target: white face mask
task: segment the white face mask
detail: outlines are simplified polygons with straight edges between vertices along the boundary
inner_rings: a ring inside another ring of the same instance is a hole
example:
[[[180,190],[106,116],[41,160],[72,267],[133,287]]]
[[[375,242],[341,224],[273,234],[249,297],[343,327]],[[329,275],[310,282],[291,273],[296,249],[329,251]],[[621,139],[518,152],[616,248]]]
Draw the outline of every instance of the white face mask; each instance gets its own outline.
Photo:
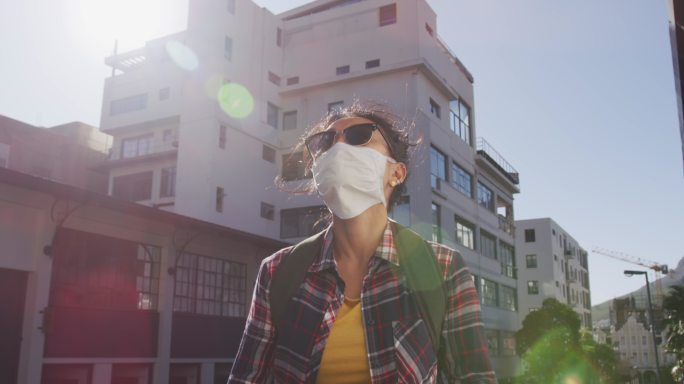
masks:
[[[349,219],[357,216],[375,204],[381,203],[386,206],[384,190],[384,180],[387,162],[396,163],[396,161],[371,148],[351,145],[339,141],[315,160],[312,167],[313,177],[319,194],[333,214],[342,219]]]

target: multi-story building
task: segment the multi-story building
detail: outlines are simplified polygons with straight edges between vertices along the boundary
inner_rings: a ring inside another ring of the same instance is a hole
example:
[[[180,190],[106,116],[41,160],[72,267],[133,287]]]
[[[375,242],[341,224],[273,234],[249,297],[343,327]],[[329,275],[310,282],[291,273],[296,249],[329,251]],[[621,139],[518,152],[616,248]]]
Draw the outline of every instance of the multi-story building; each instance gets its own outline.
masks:
[[[189,1],[188,30],[148,42],[144,48],[116,54],[105,60],[116,73],[105,82],[101,129],[115,137],[111,158],[103,166],[109,167],[111,195],[290,243],[312,233],[316,220],[324,208],[317,196],[293,196],[274,187],[273,179],[281,175],[287,189],[307,180],[302,161],[304,154],[295,147],[306,128],[330,110],[351,104],[355,99],[380,101],[415,125],[413,136],[420,144],[416,147],[407,192],[393,216],[424,235],[459,249],[476,277],[491,352],[499,377],[512,377],[515,367],[514,331],[518,325],[513,207],[513,195],[519,192],[517,171],[483,139],[476,136],[472,75],[438,36],[437,16],[424,0],[319,0],[277,15],[249,1]]]
[[[520,321],[522,322],[528,313],[541,307],[543,300],[547,298],[553,298],[572,307],[579,316],[583,327],[592,329],[589,275],[587,259],[587,253],[574,238],[570,235],[551,218],[538,218],[540,219],[518,220],[515,223],[517,231],[516,236],[516,246],[518,257],[518,274],[520,301]]]
[[[95,127],[79,122],[70,123],[48,128],[37,127],[0,115],[0,166],[21,172],[31,174],[87,189],[103,192],[107,190],[108,173],[96,167],[106,156],[111,145],[111,136],[101,132]]]

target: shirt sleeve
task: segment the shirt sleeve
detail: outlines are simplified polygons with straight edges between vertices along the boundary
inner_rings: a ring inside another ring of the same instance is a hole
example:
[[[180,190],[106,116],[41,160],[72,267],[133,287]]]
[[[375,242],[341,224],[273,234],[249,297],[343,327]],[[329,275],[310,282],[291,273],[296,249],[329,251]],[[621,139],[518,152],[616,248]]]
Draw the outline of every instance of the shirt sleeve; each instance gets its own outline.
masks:
[[[243,335],[228,382],[229,384],[246,383],[265,383],[270,381],[273,358],[273,353],[275,346],[275,328],[271,318],[270,301],[270,285],[274,267],[282,253],[281,251],[263,260],[256,281],[252,300]]]
[[[479,299],[472,277],[459,253],[443,248],[438,252],[453,252],[450,265],[446,269],[445,289],[447,297],[447,307],[442,332],[442,341],[445,342],[443,360],[450,383],[477,384],[496,384],[497,380],[489,357],[482,319]]]

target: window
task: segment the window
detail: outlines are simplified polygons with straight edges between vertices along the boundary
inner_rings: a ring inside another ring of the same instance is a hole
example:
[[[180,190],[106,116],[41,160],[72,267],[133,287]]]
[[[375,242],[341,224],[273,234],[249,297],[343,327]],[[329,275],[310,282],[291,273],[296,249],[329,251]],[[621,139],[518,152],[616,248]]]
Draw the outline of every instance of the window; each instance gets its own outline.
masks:
[[[221,187],[217,187],[216,190],[215,204],[215,208],[216,212],[223,212],[223,203],[225,195],[224,190],[225,189]]]
[[[282,29],[278,27],[276,33],[276,45],[279,47],[283,46],[282,45]]]
[[[168,87],[166,87],[159,90],[159,94],[158,96],[159,100],[165,100],[169,99],[170,95],[170,88]]]
[[[646,345],[647,344],[647,340],[646,336],[642,336],[642,345]]]
[[[114,177],[113,179],[112,192],[112,196],[121,199],[134,202],[139,201],[150,200],[151,198],[153,175],[153,171],[149,171],[139,173]]]
[[[499,258],[501,262],[501,273],[505,276],[512,278],[516,278],[514,247],[508,244],[501,242],[499,248]]]
[[[9,144],[3,143],[0,142],[0,167],[7,167],[9,166],[10,146]]]
[[[499,335],[497,330],[485,329],[485,336],[487,344],[489,355],[495,357],[500,355],[499,342]]]
[[[131,158],[146,155],[152,153],[152,144],[153,134],[147,134],[145,135],[139,136],[131,138],[127,138],[122,140],[121,149],[121,159]]]
[[[483,305],[494,307],[498,306],[498,301],[497,282],[492,281],[481,277],[481,289],[482,299]]]
[[[406,227],[410,227],[411,223],[410,204],[410,196],[401,196],[397,201],[396,205],[392,208],[391,213],[391,217],[397,222],[402,225]]]
[[[429,99],[430,107],[430,112],[438,118],[442,119],[441,118],[441,108],[439,104],[434,100],[431,98]]]
[[[184,312],[205,315],[228,317],[246,317],[246,264],[184,252],[179,255],[175,275],[176,281],[174,295],[173,310],[177,312]]]
[[[479,181],[477,183],[477,192],[478,204],[483,207],[490,211],[494,212],[494,205],[493,192],[487,187]]]
[[[384,6],[380,7],[379,12],[379,26],[383,26],[397,23],[396,4],[391,4]]]
[[[539,293],[538,281],[529,281],[528,280],[527,285],[528,294],[535,294],[535,295]]]
[[[527,243],[536,241],[536,236],[535,229],[525,229],[525,242]]]
[[[287,85],[295,85],[299,83],[299,78],[298,76],[294,76],[287,79]]]
[[[279,114],[279,110],[278,107],[273,104],[269,102],[267,104],[267,124],[277,129],[278,127]]]
[[[160,197],[175,197],[176,172],[176,166],[173,167],[169,167],[161,169],[161,176]]]
[[[297,129],[297,112],[296,110],[294,111],[288,111],[283,113],[283,130],[293,130]]]
[[[380,59],[376,59],[372,60],[366,61],[365,66],[366,69],[370,69],[375,68],[380,66]]]
[[[497,243],[496,237],[480,229],[480,253],[484,256],[494,259],[497,259],[497,248],[496,241]]]
[[[466,143],[471,144],[470,129],[470,108],[461,100],[454,100],[449,102],[450,114],[450,127],[452,131]]]
[[[275,163],[275,159],[276,153],[275,149],[265,145],[263,145],[262,148],[262,159],[269,162],[274,163]]]
[[[340,66],[336,68],[336,75],[340,75],[347,74],[350,72],[350,66],[348,65],[343,65],[345,66]]]
[[[430,36],[434,36],[434,33],[432,27],[430,27],[430,25],[426,23],[425,26],[426,31],[427,31]]]
[[[262,202],[261,203],[260,209],[261,213],[260,212],[261,217],[270,220],[274,220],[274,216],[275,208],[273,205]]]
[[[535,254],[529,254],[527,255],[526,256],[526,267],[529,268],[537,268],[537,255]]]
[[[311,178],[311,175],[306,168],[303,157],[304,153],[302,152],[295,152],[297,153],[287,154],[282,156],[282,173],[281,175],[284,181],[290,181]]]
[[[53,280],[51,284],[52,305],[82,308],[95,308],[125,310],[156,310],[158,306],[161,249],[154,246],[81,231],[62,228],[60,232],[59,256],[53,259]]]
[[[275,85],[280,86],[281,82],[281,77],[269,71],[268,74],[268,80]]]
[[[475,246],[474,233],[475,233],[474,226],[471,224],[466,222],[457,216],[455,216],[456,238],[457,243],[467,248],[475,250]]]
[[[233,363],[214,363],[214,384],[226,384],[228,381],[232,367]]]
[[[310,236],[322,230],[326,223],[322,219],[323,215],[328,212],[326,206],[314,206],[289,209],[284,209],[280,211],[281,226],[280,233],[280,238],[289,238]]]
[[[230,37],[226,36],[224,40],[224,58],[228,60],[228,61],[232,61],[232,57],[233,43],[232,39]]]
[[[110,116],[112,116],[135,111],[145,109],[147,105],[147,94],[140,94],[124,98],[113,100],[110,103]]]
[[[430,146],[430,156],[431,178],[431,184],[432,188],[439,190],[441,189],[441,181],[446,179],[446,158],[444,154],[433,146]]]
[[[432,215],[432,241],[437,242],[441,242],[441,208],[438,204],[432,203],[431,207]]]
[[[328,104],[328,111],[329,113],[333,112],[338,113],[342,111],[344,107],[344,102],[342,101],[335,101],[337,102],[332,102]]]
[[[218,139],[219,148],[224,149],[226,148],[227,132],[227,127],[224,125],[220,125],[219,134],[219,141]]]
[[[471,180],[472,178],[470,174],[457,164],[454,162],[452,162],[452,183],[455,188],[460,192],[469,197],[472,197],[471,184]]]
[[[502,348],[501,351],[503,356],[516,356],[516,352],[515,333],[511,332],[501,331],[501,344]]]
[[[229,13],[234,15],[235,13],[236,0],[227,0],[227,10]]]
[[[172,141],[174,138],[174,133],[172,129],[168,129],[164,130],[162,135],[162,139],[164,143],[168,143]]]
[[[501,308],[513,311],[517,311],[517,300],[516,289],[514,288],[503,285],[501,285]]]

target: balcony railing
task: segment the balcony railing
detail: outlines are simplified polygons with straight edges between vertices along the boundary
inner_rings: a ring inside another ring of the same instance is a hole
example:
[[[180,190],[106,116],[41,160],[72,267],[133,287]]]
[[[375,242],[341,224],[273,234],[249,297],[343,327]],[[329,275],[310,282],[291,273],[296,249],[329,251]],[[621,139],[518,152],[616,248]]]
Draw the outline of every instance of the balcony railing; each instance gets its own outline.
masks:
[[[105,58],[105,64],[115,69],[125,72],[129,71],[145,63],[147,59],[145,50],[146,49],[142,48],[137,49],[122,53],[116,53],[112,55]]]
[[[111,161],[132,160],[130,159],[146,158],[169,153],[177,152],[178,147],[178,143],[175,139],[171,141],[155,143],[144,146],[139,146],[136,148],[131,148],[124,150],[121,144],[113,146],[110,150],[106,160]]]
[[[446,53],[452,63],[456,65],[465,75],[468,80],[472,83],[474,80],[472,75],[467,69],[464,64],[460,61],[454,53],[448,46],[441,37],[437,36],[436,40],[441,50]]]
[[[499,226],[499,230],[500,229],[506,233],[514,237],[515,235],[515,227],[513,222],[504,216],[502,215],[498,215]]]
[[[509,163],[483,138],[478,138],[477,143],[477,153],[483,157],[496,168],[509,180],[515,185],[519,185],[519,172]]]

